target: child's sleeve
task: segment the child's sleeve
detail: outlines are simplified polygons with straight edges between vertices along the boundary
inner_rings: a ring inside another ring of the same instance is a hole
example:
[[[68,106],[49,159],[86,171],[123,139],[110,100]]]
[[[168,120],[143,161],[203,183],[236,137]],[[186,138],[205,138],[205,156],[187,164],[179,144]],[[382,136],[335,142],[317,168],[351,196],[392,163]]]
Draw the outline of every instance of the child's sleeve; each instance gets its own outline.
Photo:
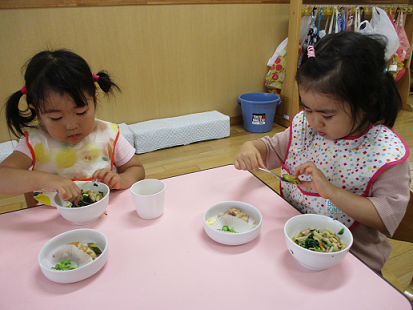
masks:
[[[33,160],[32,155],[28,146],[26,142],[26,138],[24,135],[19,141],[17,145],[14,150],[14,151],[18,151],[24,154],[30,158],[32,160]]]
[[[372,202],[386,227],[388,232],[388,237],[393,235],[405,213],[410,196],[411,173],[410,172],[409,161],[407,159],[399,164],[393,165],[384,170],[374,182],[371,188],[368,199]]]
[[[135,149],[126,139],[122,134],[119,134],[118,140],[116,146],[115,153],[114,164],[117,168],[125,164],[130,160],[131,160],[135,153]]]
[[[265,143],[267,150],[267,155],[265,163],[264,163],[268,170],[274,169],[280,167],[286,156],[288,149],[290,134],[290,130],[288,127],[285,131],[275,134],[271,139],[268,135],[260,139]]]

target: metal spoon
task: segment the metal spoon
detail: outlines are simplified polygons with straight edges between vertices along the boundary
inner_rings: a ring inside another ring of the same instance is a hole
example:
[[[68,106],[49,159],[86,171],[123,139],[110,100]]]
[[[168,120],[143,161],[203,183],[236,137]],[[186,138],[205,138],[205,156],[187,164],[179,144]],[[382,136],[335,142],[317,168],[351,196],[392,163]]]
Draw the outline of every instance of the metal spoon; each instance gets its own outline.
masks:
[[[288,179],[284,178],[284,176],[282,177],[275,173],[267,169],[259,167],[260,170],[267,172],[275,176],[281,181],[283,181],[294,184],[300,184],[301,182],[297,179],[293,179],[292,176],[288,175],[292,178],[290,180],[286,180]]]

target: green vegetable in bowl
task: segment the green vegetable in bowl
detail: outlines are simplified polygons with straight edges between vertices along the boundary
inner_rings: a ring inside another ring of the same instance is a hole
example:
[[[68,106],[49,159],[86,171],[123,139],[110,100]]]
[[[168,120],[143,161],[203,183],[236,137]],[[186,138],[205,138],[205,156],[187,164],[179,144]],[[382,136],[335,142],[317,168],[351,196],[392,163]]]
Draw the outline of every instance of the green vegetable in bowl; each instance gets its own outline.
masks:
[[[338,238],[334,232],[328,228],[324,231],[322,231],[319,229],[308,228],[308,229],[296,233],[292,239],[296,244],[309,250],[320,252],[337,252],[344,249],[348,246],[345,241]]]
[[[96,256],[99,256],[102,252],[99,247],[95,244],[93,243],[89,243],[88,246],[94,253],[95,251]]]
[[[81,198],[77,205],[73,203],[75,202],[67,202],[67,205],[64,206],[66,207],[72,208],[77,207],[83,207],[89,205],[98,201],[104,197],[104,193],[100,191],[94,191],[90,189],[87,189],[83,190],[82,188],[81,193]]]
[[[69,259],[62,261],[58,263],[57,263],[55,267],[52,267],[52,269],[56,270],[60,270],[64,271],[76,269],[77,267],[77,265],[72,265],[70,259]]]
[[[336,234],[341,235],[344,233],[345,229],[343,228]]]
[[[228,228],[230,227],[226,225],[224,226],[223,226],[221,230],[224,231],[228,232],[237,233],[234,228],[235,227]]]

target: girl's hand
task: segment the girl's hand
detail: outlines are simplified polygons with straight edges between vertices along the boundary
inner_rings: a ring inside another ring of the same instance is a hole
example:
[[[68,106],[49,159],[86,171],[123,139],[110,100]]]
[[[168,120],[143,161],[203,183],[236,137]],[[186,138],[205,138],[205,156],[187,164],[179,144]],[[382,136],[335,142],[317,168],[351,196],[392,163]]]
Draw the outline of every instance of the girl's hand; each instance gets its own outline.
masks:
[[[51,174],[46,183],[43,187],[44,190],[50,192],[56,191],[58,193],[62,200],[67,201],[73,201],[77,204],[80,200],[81,196],[81,192],[79,187],[70,179],[55,175]]]
[[[307,162],[295,168],[294,179],[303,174],[313,177],[311,181],[302,181],[298,186],[310,188],[314,190],[322,197],[331,201],[336,207],[340,209],[350,217],[353,218],[360,223],[367,226],[378,230],[384,233],[388,233],[388,231],[376,208],[370,199],[355,194],[345,189],[336,186],[329,182],[321,170],[317,168],[313,162]]]
[[[263,162],[263,160],[260,152],[251,140],[242,145],[239,151],[236,155],[234,159],[234,165],[236,169],[241,170],[247,170],[258,171],[259,167],[266,168]]]
[[[322,197],[326,199],[330,199],[337,188],[330,182],[328,180],[320,169],[319,170],[313,162],[307,162],[297,167],[296,166],[293,176],[294,178],[298,178],[298,176],[303,174],[307,176],[311,176],[312,180],[310,181],[303,181],[297,186],[303,187],[310,188],[314,190]]]
[[[105,169],[98,170],[93,174],[92,179],[106,184],[110,189],[120,189],[121,187],[121,179],[120,175],[108,169],[104,168]]]

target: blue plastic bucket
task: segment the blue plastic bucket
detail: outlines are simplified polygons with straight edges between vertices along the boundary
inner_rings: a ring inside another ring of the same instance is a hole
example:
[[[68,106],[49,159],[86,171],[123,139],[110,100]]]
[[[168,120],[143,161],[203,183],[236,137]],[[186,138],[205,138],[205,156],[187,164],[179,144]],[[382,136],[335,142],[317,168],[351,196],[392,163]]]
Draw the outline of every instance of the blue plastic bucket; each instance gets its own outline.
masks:
[[[237,100],[240,105],[241,105],[243,117],[244,129],[249,132],[256,133],[262,133],[267,132],[272,130],[273,123],[276,109],[281,104],[281,100],[279,96],[275,94],[269,93],[253,92],[255,93],[248,93],[240,95]]]

